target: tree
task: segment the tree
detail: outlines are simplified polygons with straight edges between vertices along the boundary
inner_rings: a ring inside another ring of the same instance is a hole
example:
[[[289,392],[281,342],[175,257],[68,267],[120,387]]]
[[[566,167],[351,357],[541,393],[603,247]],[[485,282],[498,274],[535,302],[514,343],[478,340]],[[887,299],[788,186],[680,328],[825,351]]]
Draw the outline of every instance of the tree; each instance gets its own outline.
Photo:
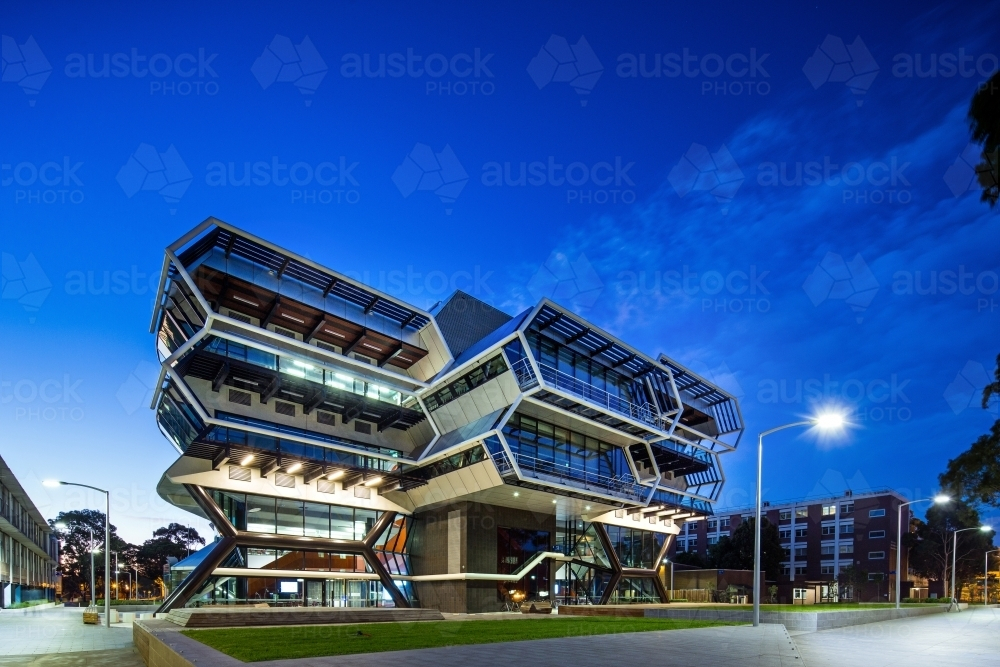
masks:
[[[939,480],[943,488],[947,488],[970,504],[982,504],[1000,507],[1000,418],[992,426],[989,434],[980,436],[967,450],[949,461],[946,472],[940,475]],[[993,400],[1000,400],[1000,355],[997,356],[997,367],[994,373],[995,380],[985,387],[982,396],[982,406],[985,410]]]
[[[863,591],[868,582],[868,572],[852,565],[841,568],[837,577],[838,585],[842,592],[844,598],[852,598],[860,602]]]
[[[910,568],[922,576],[943,582],[946,597],[952,595],[950,588],[953,536],[953,532],[958,529],[979,527],[981,523],[979,515],[975,508],[957,498],[948,503],[930,506],[926,514],[926,521],[916,518],[911,521],[911,531],[904,536],[904,545],[908,548]],[[956,584],[960,587],[963,582],[972,581],[982,573],[983,553],[991,548],[994,533],[975,530],[968,530],[958,534],[956,559]]]
[[[740,524],[730,537],[721,537],[717,543],[709,547],[707,560],[710,567],[721,569],[730,569],[753,570],[754,552],[754,531],[755,519],[751,518]],[[765,578],[778,579],[783,552],[777,527],[770,523],[764,516],[761,527],[761,564]]]
[[[105,513],[95,510],[85,509],[66,512],[60,512],[54,520],[50,520],[50,526],[60,543],[60,554],[59,571],[62,577],[63,598],[90,598],[91,565],[90,549],[101,550],[94,555],[94,576],[96,589],[99,595],[103,590],[104,562]],[[116,526],[110,525],[112,551],[125,552],[131,546],[117,535]],[[91,544],[91,531],[94,537]]]
[[[152,539],[147,540],[137,549],[136,562],[140,575],[162,586],[163,568],[171,557],[181,560],[186,557],[195,546],[205,544],[205,540],[198,533],[195,529],[174,522],[165,527],[154,530]]]
[[[674,555],[673,562],[680,564],[687,565],[699,568],[705,568],[706,564],[700,555],[695,552],[679,552]]]
[[[984,84],[979,89],[973,97],[968,114],[968,118],[973,141],[983,144],[982,160],[976,168],[977,177],[982,188],[981,200],[988,203],[991,208],[997,205],[1000,195],[1000,72],[997,72]]]

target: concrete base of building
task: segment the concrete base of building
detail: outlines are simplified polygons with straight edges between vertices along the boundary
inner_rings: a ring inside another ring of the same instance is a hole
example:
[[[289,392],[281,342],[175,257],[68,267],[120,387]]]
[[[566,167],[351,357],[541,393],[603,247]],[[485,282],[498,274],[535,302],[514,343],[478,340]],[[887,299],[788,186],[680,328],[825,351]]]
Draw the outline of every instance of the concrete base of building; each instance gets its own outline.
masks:
[[[381,622],[431,621],[444,619],[440,611],[432,609],[391,608],[306,607],[285,608],[218,607],[214,608],[192,608],[171,610],[164,619],[178,626],[189,628],[271,626],[293,625],[297,626]]]

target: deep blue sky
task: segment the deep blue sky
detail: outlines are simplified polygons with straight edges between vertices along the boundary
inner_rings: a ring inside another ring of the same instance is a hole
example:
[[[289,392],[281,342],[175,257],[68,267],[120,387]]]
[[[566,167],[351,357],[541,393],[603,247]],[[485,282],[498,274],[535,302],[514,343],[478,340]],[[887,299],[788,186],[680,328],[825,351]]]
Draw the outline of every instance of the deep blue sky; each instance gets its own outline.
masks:
[[[1000,348],[1000,221],[966,187],[967,105],[977,85],[996,69],[998,4],[943,9],[928,3],[714,3],[712,7],[570,3],[445,4],[265,3],[222,9],[215,3],[172,3],[160,9],[37,2],[7,4],[0,12],[4,46],[0,199],[5,284],[0,307],[0,452],[47,515],[85,503],[83,496],[43,489],[40,480],[55,475],[116,489],[113,521],[134,541],[167,520],[193,521],[155,497],[155,484],[174,456],[146,406],[155,346],[147,325],[163,247],[211,214],[427,308],[457,285],[512,313],[546,294],[578,308],[580,313],[650,353],[665,352],[740,394],[748,430],[742,448],[724,460],[728,482],[721,505],[744,505],[752,496],[754,434],[832,401],[858,410],[859,429],[832,443],[789,432],[769,439],[765,491],[772,500],[886,485],[914,497],[934,491],[938,472],[997,418],[974,399]],[[346,77],[354,58],[376,70],[380,57],[409,52],[438,68],[444,55],[458,73]],[[448,182],[469,178],[452,202],[413,187],[417,143],[440,155]],[[219,184],[219,168],[241,180],[248,161],[269,177],[274,164],[294,166],[300,183],[315,169],[325,183],[246,185]],[[126,164],[144,143],[169,158],[172,191],[140,190],[146,171]],[[285,82],[267,48],[278,34],[288,38],[318,77]],[[494,185],[494,174],[541,162],[542,185]],[[578,46],[576,60],[554,74],[543,45],[561,59],[556,35]],[[89,53],[97,71],[123,61],[123,76],[92,77],[85,71]],[[577,187],[547,176],[548,162],[571,168]],[[660,76],[625,76],[632,56],[653,74],[659,53]],[[950,273],[962,271],[967,289],[949,289]],[[568,84],[560,74],[576,68],[584,77]],[[904,75],[917,58],[925,77]],[[164,77],[133,74],[153,64]]]

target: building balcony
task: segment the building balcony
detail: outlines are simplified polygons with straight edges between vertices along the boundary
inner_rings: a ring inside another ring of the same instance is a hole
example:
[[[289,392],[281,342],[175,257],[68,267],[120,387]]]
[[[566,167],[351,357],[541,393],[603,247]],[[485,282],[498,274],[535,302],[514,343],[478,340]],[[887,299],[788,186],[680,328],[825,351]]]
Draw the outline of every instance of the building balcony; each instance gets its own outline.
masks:
[[[635,502],[643,502],[648,494],[648,489],[638,485],[630,475],[610,477],[564,464],[544,460],[517,452],[514,452],[514,460],[523,477],[529,477],[544,483],[548,481],[586,491],[619,497]]]
[[[511,366],[522,392],[541,386],[543,390],[535,394],[536,398],[636,435],[641,435],[647,428],[663,432],[662,423],[652,406],[647,403],[640,405],[617,396],[548,365],[539,363],[540,382],[527,358],[522,358]],[[549,390],[557,390],[582,400],[584,404],[579,404]],[[621,421],[613,417],[609,419],[604,416],[615,416],[627,418],[631,423]],[[633,424],[639,422],[642,427]]]

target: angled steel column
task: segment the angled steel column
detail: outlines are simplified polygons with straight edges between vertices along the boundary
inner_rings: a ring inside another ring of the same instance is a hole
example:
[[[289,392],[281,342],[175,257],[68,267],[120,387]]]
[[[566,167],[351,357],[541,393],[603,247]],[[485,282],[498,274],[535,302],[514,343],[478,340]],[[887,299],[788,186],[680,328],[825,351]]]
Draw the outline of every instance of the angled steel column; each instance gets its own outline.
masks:
[[[603,524],[594,522],[592,523],[606,553],[610,564],[613,570],[611,578],[603,593],[599,604],[604,605],[608,603],[616,588],[622,576],[622,566]]]
[[[194,594],[199,586],[210,577],[214,571],[229,554],[236,545],[236,538],[232,536],[225,536],[211,546],[211,551],[164,601],[156,611],[156,613],[165,613],[176,607],[183,606]]]
[[[379,559],[375,550],[374,546],[385,531],[389,529],[397,517],[397,512],[384,512],[375,524],[373,528],[363,540],[365,551],[364,555],[369,564],[378,576],[383,586],[390,594],[397,607],[406,608],[410,607],[409,601],[395,585],[390,574]]]

